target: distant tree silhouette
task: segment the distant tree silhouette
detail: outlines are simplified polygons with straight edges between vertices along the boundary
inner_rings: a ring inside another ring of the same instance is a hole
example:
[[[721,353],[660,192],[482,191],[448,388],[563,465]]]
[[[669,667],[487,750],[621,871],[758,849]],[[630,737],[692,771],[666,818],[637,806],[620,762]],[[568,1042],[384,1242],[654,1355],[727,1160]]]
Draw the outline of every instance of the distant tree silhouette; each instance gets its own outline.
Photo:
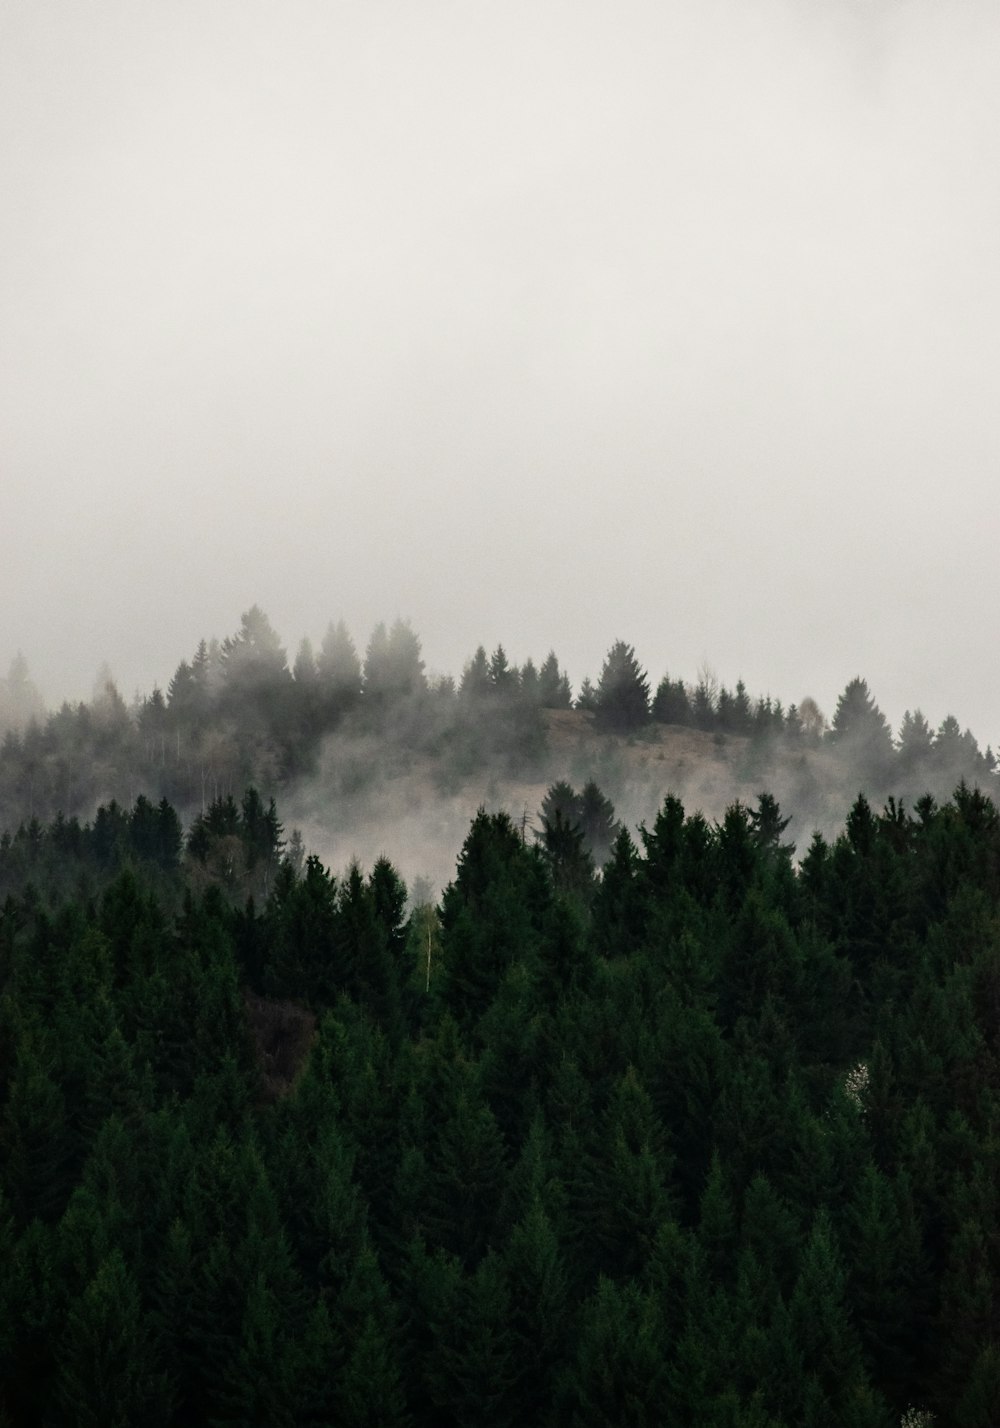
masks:
[[[509,696],[518,688],[518,671],[510,665],[505,651],[502,644],[498,644],[490,659],[488,670],[489,683],[493,692],[498,695]]]
[[[465,667],[459,689],[460,694],[464,700],[475,700],[488,696],[491,688],[489,661],[484,646],[479,644],[472,658]]]
[[[652,717],[658,723],[688,726],[694,721],[690,703],[683,681],[679,680],[673,681],[666,674],[658,685],[652,706]]]
[[[221,665],[224,684],[228,692],[238,695],[265,687],[274,687],[288,678],[288,671],[285,651],[267,616],[259,606],[254,605],[242,615],[240,630],[224,641],[221,648]]]
[[[580,687],[579,693],[575,702],[575,708],[585,712],[596,712],[597,706],[597,693],[589,677],[585,677]]]
[[[340,620],[335,626],[330,622],[323,638],[317,660],[317,678],[327,720],[335,720],[356,706],[361,696],[362,682],[361,664],[356,648],[344,622]]]
[[[606,657],[596,692],[596,710],[599,726],[615,732],[626,733],[642,727],[650,718],[648,678],[637,661],[633,647],[620,640],[613,644]]]
[[[555,653],[550,650],[539,671],[539,687],[540,701],[543,707],[555,709],[571,707],[572,699],[570,684],[567,676],[560,670]]]
[[[374,630],[366,651],[363,675],[364,700],[371,705],[385,705],[427,689],[419,639],[407,621],[397,619],[388,631],[382,622]]]
[[[828,738],[841,756],[849,765],[860,781],[881,786],[891,773],[895,752],[890,728],[863,678],[857,677],[849,682],[839,699]]]
[[[541,704],[539,677],[539,673],[532,659],[528,657],[520,670],[520,691],[523,699],[530,704]]]

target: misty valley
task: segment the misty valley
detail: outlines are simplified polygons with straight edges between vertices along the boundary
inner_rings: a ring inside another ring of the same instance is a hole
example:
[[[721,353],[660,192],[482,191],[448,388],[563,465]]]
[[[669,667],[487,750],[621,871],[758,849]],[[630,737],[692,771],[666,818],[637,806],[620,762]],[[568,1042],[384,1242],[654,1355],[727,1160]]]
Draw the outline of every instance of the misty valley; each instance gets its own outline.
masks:
[[[996,758],[950,715],[936,730],[915,709],[894,733],[864,679],[851,676],[829,720],[809,697],[791,705],[712,675],[650,677],[625,640],[575,692],[555,653],[514,665],[503,648],[475,650],[459,676],[429,677],[410,624],[378,625],[361,653],[342,621],[293,657],[257,606],[223,642],[204,640],[164,684],[128,703],[105,672],[90,701],[47,711],[20,657],[0,691],[0,1425],[347,1425],[370,1428],[994,1428],[1000,1420],[1000,821]]]

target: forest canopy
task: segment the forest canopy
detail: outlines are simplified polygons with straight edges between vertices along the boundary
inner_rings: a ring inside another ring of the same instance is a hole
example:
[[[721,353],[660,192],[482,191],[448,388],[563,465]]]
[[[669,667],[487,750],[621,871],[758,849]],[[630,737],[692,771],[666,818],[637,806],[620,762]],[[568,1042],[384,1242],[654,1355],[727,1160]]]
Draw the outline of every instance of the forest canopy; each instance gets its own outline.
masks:
[[[786,818],[769,794],[711,824],[670,796],[633,838],[598,790],[552,789],[537,838],[501,811],[474,817],[439,905],[415,901],[388,860],[336,874],[288,843],[275,806],[252,789],[214,801],[186,832],[169,802],[102,807],[91,822],[36,823],[0,841],[0,1274],[2,1421],[128,1424],[640,1425],[990,1428],[1000,1417],[1000,817],[989,798],[963,784],[949,801],[875,807],[860,797],[834,842],[817,837],[797,868],[785,838]]]

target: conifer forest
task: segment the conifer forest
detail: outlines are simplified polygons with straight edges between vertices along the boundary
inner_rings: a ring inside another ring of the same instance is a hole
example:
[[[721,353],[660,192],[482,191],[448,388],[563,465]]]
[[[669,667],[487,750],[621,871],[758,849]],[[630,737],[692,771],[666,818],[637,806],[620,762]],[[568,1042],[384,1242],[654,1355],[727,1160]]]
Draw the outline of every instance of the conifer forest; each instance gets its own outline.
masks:
[[[202,643],[166,684],[128,705],[109,676],[90,701],[47,712],[18,660],[0,696],[0,1336],[1,1428],[243,1428],[994,1428],[1000,1420],[1000,820],[994,755],[950,717],[935,731],[916,710],[893,732],[864,679],[852,677],[828,722],[816,706],[667,674],[654,684],[623,640],[575,693],[554,652],[537,664],[478,649],[459,678],[429,678],[412,628],[378,626],[362,654],[342,623],[292,658],[256,607],[229,640]],[[545,789],[535,808],[472,807],[441,891],[403,874],[390,856],[328,867],[284,813],[311,781],[313,802],[364,799],[413,760],[424,760],[439,791],[514,775]],[[710,816],[675,787],[654,787],[649,817],[623,817],[614,771],[656,739],[682,737],[716,761],[731,796]],[[552,747],[560,729],[585,742],[589,763],[557,768]]]

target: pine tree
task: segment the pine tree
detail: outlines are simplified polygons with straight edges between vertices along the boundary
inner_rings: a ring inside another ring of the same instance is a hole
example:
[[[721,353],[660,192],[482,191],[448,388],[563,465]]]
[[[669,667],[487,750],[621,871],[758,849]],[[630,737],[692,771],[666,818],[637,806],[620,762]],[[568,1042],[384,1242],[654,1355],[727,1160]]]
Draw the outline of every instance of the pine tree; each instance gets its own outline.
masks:
[[[829,739],[855,775],[879,788],[889,776],[893,766],[894,748],[888,723],[871,694],[865,681],[858,677],[849,682],[839,699],[832,723]]]
[[[594,865],[583,828],[581,801],[570,785],[561,780],[549,788],[542,803],[540,839],[556,890],[585,907],[593,886]]]
[[[586,1160],[576,1173],[574,1219],[580,1239],[579,1251],[596,1271],[615,1278],[628,1278],[640,1272],[650,1256],[658,1229],[675,1207],[669,1178],[673,1167],[665,1136],[649,1096],[632,1067],[616,1083]]]
[[[651,712],[653,720],[660,723],[689,726],[695,721],[686,689],[682,680],[672,681],[666,674],[658,686],[653,700]]]
[[[427,684],[419,639],[407,621],[397,619],[388,631],[382,622],[374,630],[366,650],[363,674],[363,695],[366,708],[377,711],[385,709],[426,690]]]
[[[484,646],[479,645],[471,660],[465,667],[459,689],[460,696],[465,700],[474,702],[489,696],[491,688],[489,663]]]
[[[537,852],[526,847],[507,814],[478,811],[459,857],[456,880],[446,888],[442,900],[442,963],[439,986],[446,1005],[463,1019],[482,1015],[512,961],[532,959],[543,915],[550,902],[543,864]]]
[[[504,698],[510,698],[518,689],[518,675],[516,669],[511,667],[502,644],[498,644],[489,661],[488,676],[491,691],[494,695]]]
[[[356,648],[344,621],[340,620],[335,626],[330,622],[323,638],[316,664],[317,680],[322,706],[324,727],[331,727],[358,704],[362,690],[362,669]]]
[[[603,793],[592,778],[584,786],[579,796],[578,807],[578,818],[588,852],[598,867],[602,867],[608,858],[621,826],[616,819],[614,805]]]
[[[987,1343],[978,1354],[970,1371],[967,1384],[961,1392],[955,1411],[955,1421],[962,1424],[962,1428],[994,1428],[1000,1420],[1000,1347],[995,1343]]]
[[[453,1269],[438,1298],[434,1354],[427,1370],[436,1404],[450,1414],[459,1428],[473,1428],[488,1423],[499,1428],[515,1428],[516,1401],[514,1392],[518,1367],[515,1358],[515,1343],[510,1326],[511,1310],[510,1293],[501,1258],[491,1250],[486,1254],[473,1273],[463,1276]]]
[[[521,667],[520,676],[519,690],[522,701],[532,706],[542,704],[541,688],[539,672],[530,656]]]
[[[71,1307],[59,1351],[55,1395],[68,1420],[87,1428],[129,1428],[137,1422],[153,1425],[166,1421],[163,1415],[163,1379],[156,1363],[148,1329],[142,1314],[137,1284],[116,1248],[104,1260],[84,1292]]]
[[[542,707],[552,709],[569,709],[572,705],[572,694],[569,679],[560,669],[555,653],[550,651],[541,665],[539,672],[539,694]]]
[[[842,1255],[827,1211],[821,1208],[814,1218],[812,1232],[800,1258],[800,1272],[789,1306],[792,1326],[805,1370],[833,1407],[845,1399],[862,1378],[859,1344],[848,1313],[846,1273]]]
[[[597,692],[589,677],[584,677],[574,707],[578,710],[589,713],[597,713]]]
[[[502,1259],[511,1299],[510,1323],[516,1379],[512,1394],[520,1408],[515,1410],[515,1421],[544,1421],[553,1406],[558,1370],[566,1351],[570,1317],[567,1277],[555,1231],[540,1201],[536,1201],[512,1231]]]
[[[640,861],[638,853],[627,829],[623,826],[617,834],[610,857],[605,866],[591,905],[593,946],[600,955],[607,957],[629,955],[643,940],[645,903],[639,876]]]
[[[899,730],[898,749],[900,774],[905,779],[924,783],[931,758],[933,738],[929,723],[918,708],[913,712],[906,710]]]
[[[596,711],[599,727],[619,733],[628,733],[640,728],[648,721],[650,716],[648,679],[637,661],[633,647],[619,640],[612,645],[605,660],[596,692]]]
[[[713,684],[703,677],[698,681],[691,698],[692,719],[695,727],[708,733],[715,728],[717,719],[716,694]]]
[[[570,1421],[578,1428],[657,1428],[669,1420],[664,1414],[667,1346],[663,1340],[657,1299],[634,1284],[620,1286],[603,1277],[583,1308],[574,1364],[566,1384]]]
[[[242,615],[240,630],[222,642],[220,654],[221,691],[226,710],[242,729],[250,729],[255,719],[269,729],[279,723],[286,711],[286,696],[292,682],[284,648],[264,612],[256,605]]]

